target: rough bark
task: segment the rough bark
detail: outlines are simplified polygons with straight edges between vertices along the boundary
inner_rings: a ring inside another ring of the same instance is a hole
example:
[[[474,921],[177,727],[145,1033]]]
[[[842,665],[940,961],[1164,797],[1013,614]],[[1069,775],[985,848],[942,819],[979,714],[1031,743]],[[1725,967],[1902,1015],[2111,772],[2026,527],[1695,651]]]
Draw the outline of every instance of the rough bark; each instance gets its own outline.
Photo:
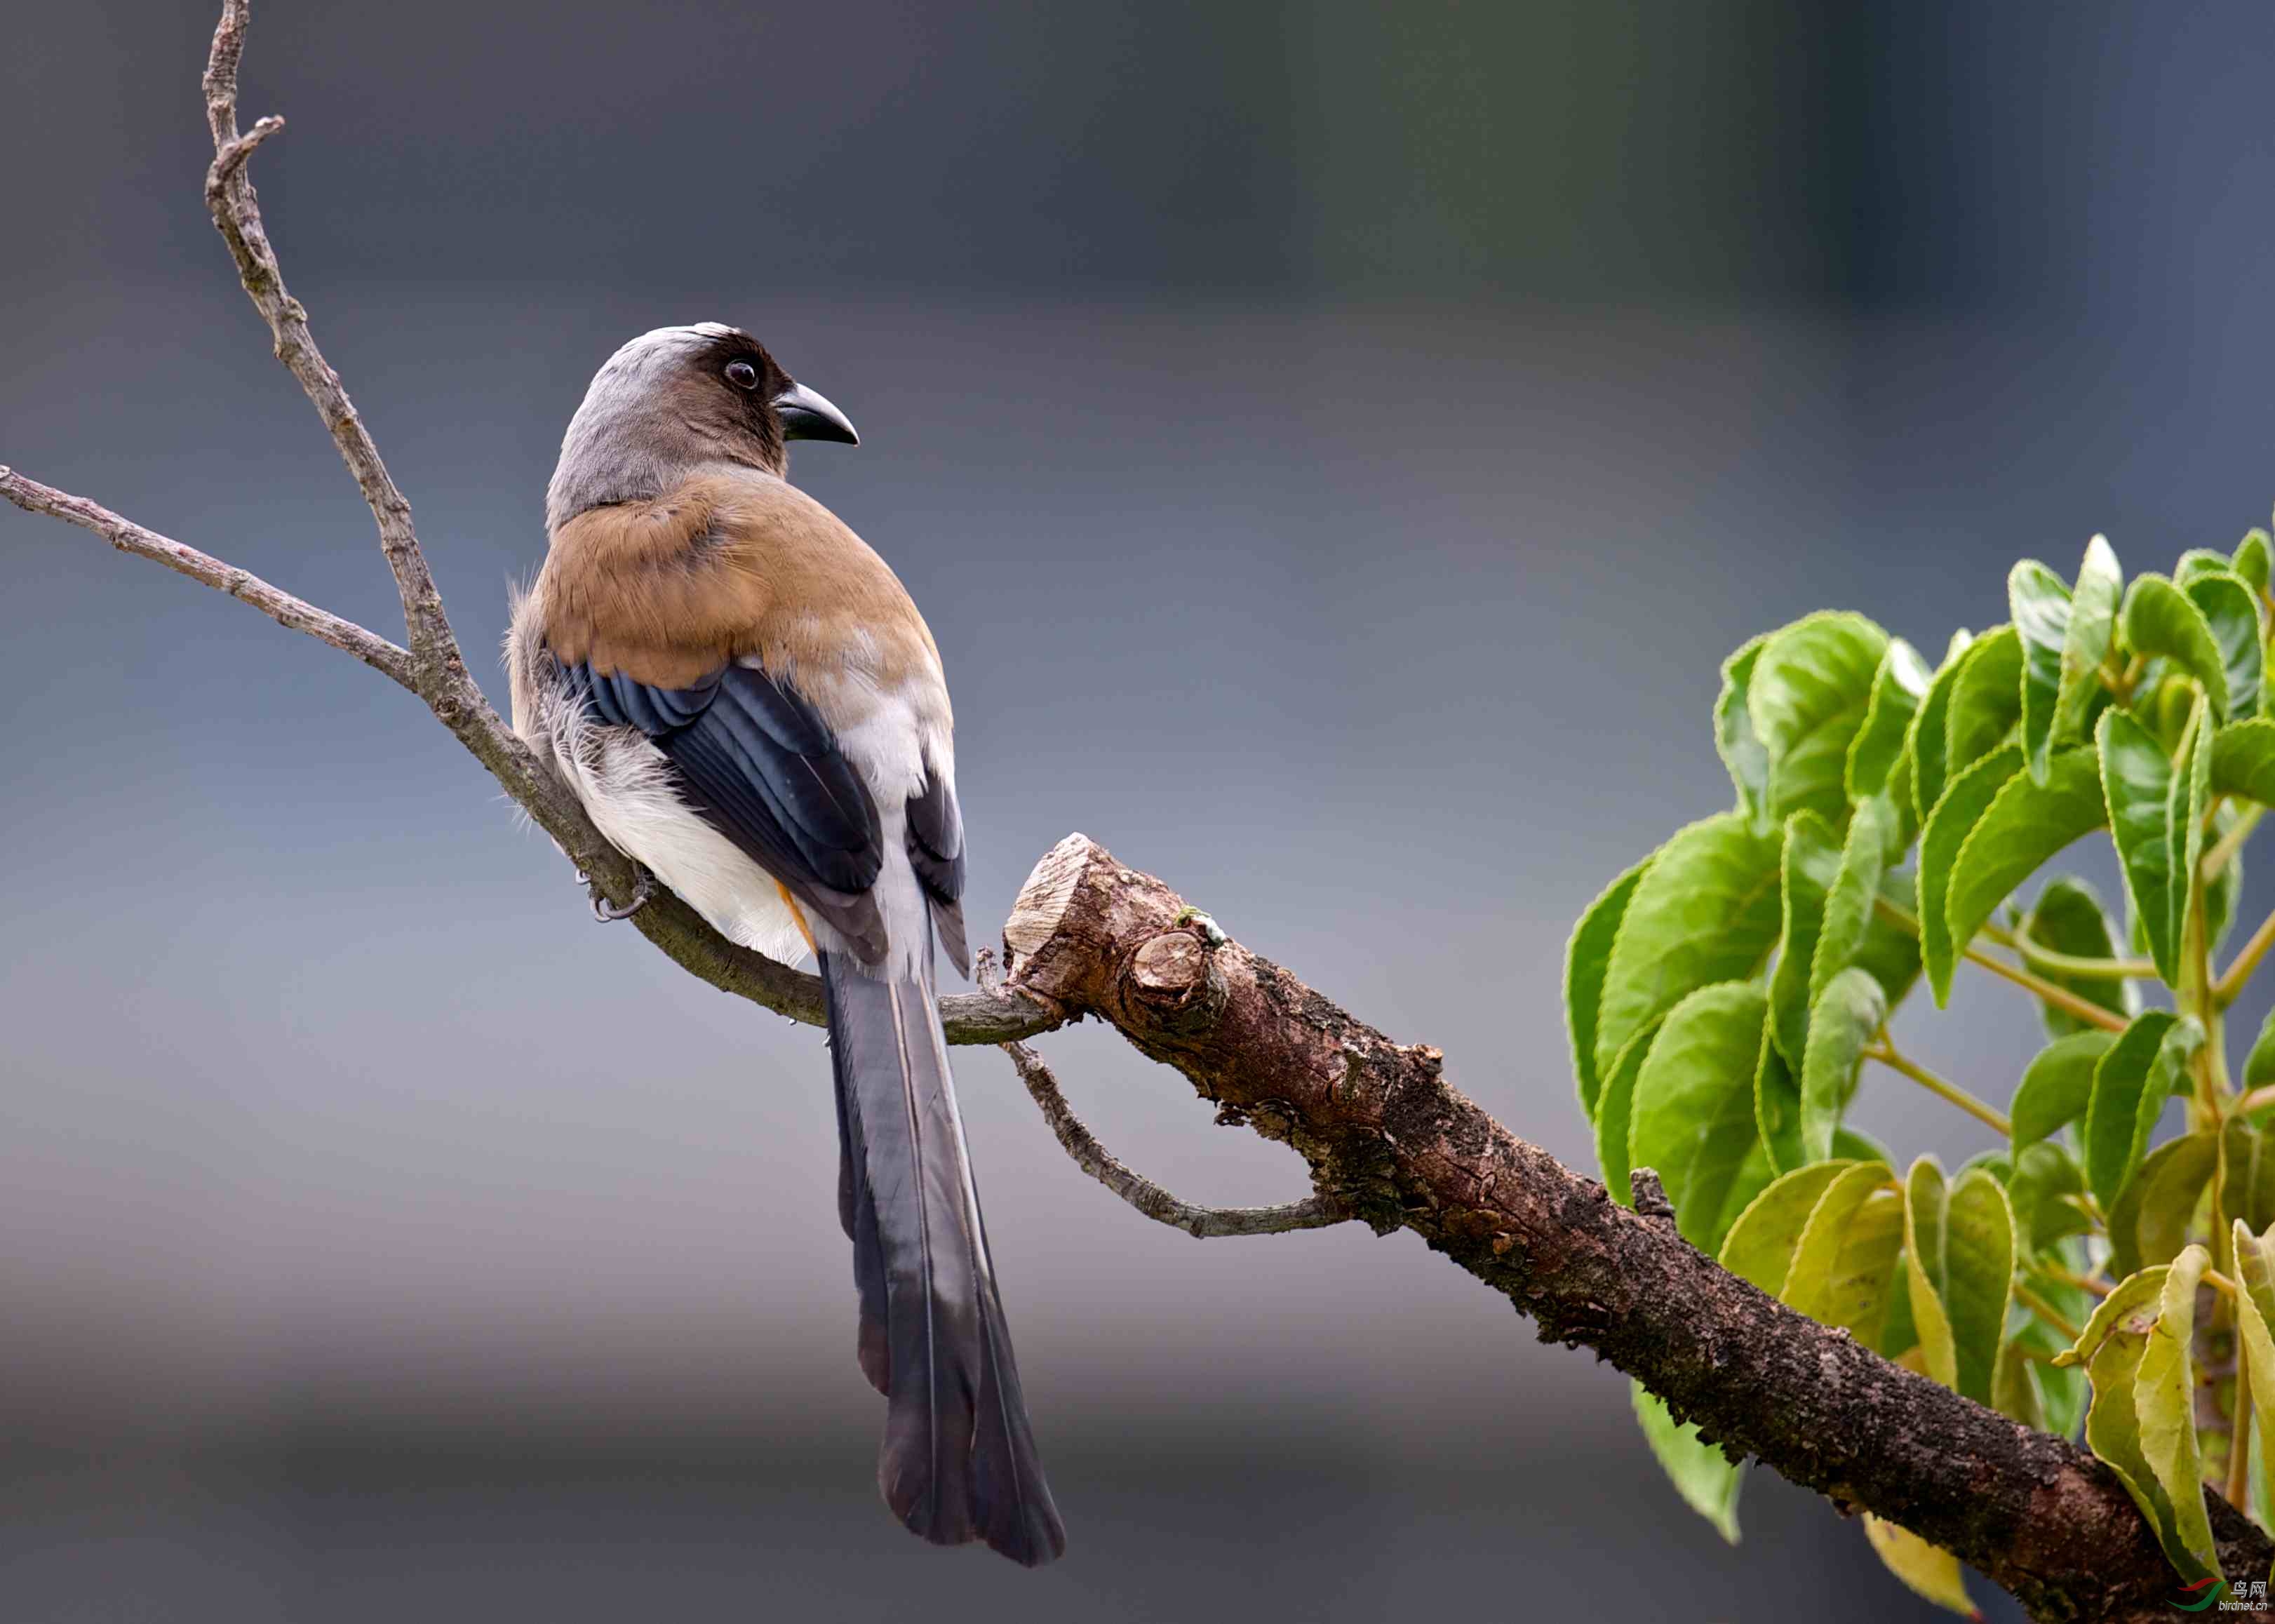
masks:
[[[1041,996],[1067,1015],[1106,1020],[1146,1056],[1183,1072],[1224,1122],[1243,1123],[1304,1155],[1321,1199],[1385,1232],[1405,1227],[1533,1318],[1543,1340],[1588,1347],[1650,1387],[1713,1442],[1759,1459],[1850,1512],[1868,1509],[1958,1553],[2047,1620],[2166,1619],[2177,1581],[2125,1490],[2108,1469],[2068,1442],[2027,1428],[1888,1362],[1842,1333],[1793,1311],[1726,1271],[1679,1237],[1653,1177],[1637,1175],[1637,1211],[1612,1201],[1604,1187],[1511,1134],[1446,1080],[1438,1049],[1396,1043],[1207,925],[1171,890],[1076,834],[1044,857],[1024,888],[1006,930],[1009,986]],[[2212,1520],[2231,1577],[2265,1575],[2275,1545],[2216,1496]]]

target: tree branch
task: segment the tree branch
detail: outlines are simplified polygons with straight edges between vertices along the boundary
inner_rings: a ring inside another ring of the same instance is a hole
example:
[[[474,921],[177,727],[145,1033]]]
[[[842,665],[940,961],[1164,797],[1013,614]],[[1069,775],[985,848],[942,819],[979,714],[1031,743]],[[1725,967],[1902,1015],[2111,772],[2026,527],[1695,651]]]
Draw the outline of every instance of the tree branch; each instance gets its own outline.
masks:
[[[2165,1618],[2173,1573],[2114,1473],[2069,1442],[2029,1429],[1882,1358],[1846,1334],[1784,1307],[1684,1243],[1668,1218],[1634,1212],[1502,1127],[1444,1079],[1437,1049],[1398,1045],[1233,940],[1212,946],[1189,929],[1183,899],[1077,834],[1054,849],[1030,876],[1005,929],[1011,984],[1115,1025],[1143,1054],[1182,1071],[1225,1122],[1242,1122],[1304,1156],[1320,1195],[1383,1232],[1405,1227],[1536,1318],[1542,1339],[1591,1347],[1730,1451],[1752,1454],[1848,1510],[1869,1510],[1952,1551],[2014,1592],[2042,1620],[2105,1620]],[[2275,1544],[2216,1496],[2209,1500],[2227,1574],[2264,1574]]]
[[[1213,1208],[1186,1202],[1123,1164],[1106,1150],[1074,1113],[1047,1065],[1026,1045],[1011,1041],[1001,1046],[1062,1148],[1083,1170],[1144,1216],[1200,1238],[1255,1235],[1325,1227],[1349,1219],[1317,1195],[1297,1202],[1266,1207]]]
[[[1054,1128],[1077,1159],[1149,1214],[1208,1234],[1356,1216],[1382,1232],[1407,1227],[1536,1318],[1543,1339],[1591,1346],[1734,1453],[1750,1453],[1848,1509],[1866,1508],[1956,1552],[2017,1594],[2042,1620],[2106,1620],[2163,1618],[2173,1574],[2114,1474],[2069,1443],[2025,1428],[1882,1359],[1840,1332],[1784,1308],[1683,1243],[1648,1169],[1636,1175],[1636,1212],[1506,1130],[1444,1080],[1436,1048],[1399,1046],[1239,945],[1159,883],[1073,835],[1036,865],[1004,930],[1010,982],[941,1001],[950,1042],[1008,1044]],[[468,674],[400,492],[280,274],[246,167],[281,119],[237,131],[238,74],[248,19],[247,0],[225,0],[204,81],[215,157],[206,183],[208,206],[283,362],[302,385],[371,508],[404,609],[408,649],[89,502],[0,468],[0,494],[247,602],[277,622],[345,651],[415,693],[612,903],[633,897],[637,869],[601,836],[572,794],[521,745]],[[1292,1145],[1311,1167],[1313,1200],[1243,1217],[1191,1207],[1120,1167],[1070,1114],[1043,1066],[1017,1041],[1087,1015],[1110,1022],[1142,1053],[1186,1074],[1219,1117]],[[793,1019],[821,1022],[820,982],[726,940],[676,897],[659,888],[634,925],[689,973]],[[2216,1497],[2211,1509],[2228,1574],[2265,1573],[2275,1545]]]

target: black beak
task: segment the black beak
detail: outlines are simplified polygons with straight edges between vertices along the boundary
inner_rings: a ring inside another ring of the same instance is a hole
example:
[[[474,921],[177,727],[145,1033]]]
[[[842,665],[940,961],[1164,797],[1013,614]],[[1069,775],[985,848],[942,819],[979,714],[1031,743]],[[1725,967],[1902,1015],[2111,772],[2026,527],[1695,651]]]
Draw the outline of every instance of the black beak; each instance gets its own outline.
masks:
[[[858,434],[844,414],[823,395],[805,386],[793,383],[771,402],[778,414],[785,439],[831,442],[858,445]]]

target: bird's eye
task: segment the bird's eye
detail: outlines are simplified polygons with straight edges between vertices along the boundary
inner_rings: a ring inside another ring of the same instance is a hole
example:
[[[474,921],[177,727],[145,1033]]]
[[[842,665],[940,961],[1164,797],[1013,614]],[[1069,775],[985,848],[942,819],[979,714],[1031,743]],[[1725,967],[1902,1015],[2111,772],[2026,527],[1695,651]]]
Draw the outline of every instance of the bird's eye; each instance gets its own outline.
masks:
[[[759,372],[750,361],[738,359],[731,362],[724,368],[724,375],[728,381],[738,388],[747,389],[755,388],[759,381]]]

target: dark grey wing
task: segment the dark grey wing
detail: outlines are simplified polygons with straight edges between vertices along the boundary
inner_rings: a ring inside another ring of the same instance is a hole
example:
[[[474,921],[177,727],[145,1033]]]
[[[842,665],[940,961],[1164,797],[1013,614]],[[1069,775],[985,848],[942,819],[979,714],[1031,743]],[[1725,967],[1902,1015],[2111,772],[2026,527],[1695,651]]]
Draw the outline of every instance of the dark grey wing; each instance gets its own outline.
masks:
[[[921,793],[907,801],[907,842],[910,858],[926,897],[940,944],[960,973],[969,978],[971,961],[960,900],[964,883],[965,864],[962,820],[953,786],[946,777],[929,768]]]
[[[684,689],[661,689],[619,674],[598,675],[581,663],[567,672],[593,721],[639,729],[671,761],[689,805],[843,936],[864,963],[880,963],[888,952],[883,921],[870,891],[881,870],[883,848],[879,814],[867,789],[812,705],[761,670],[730,664]]]

